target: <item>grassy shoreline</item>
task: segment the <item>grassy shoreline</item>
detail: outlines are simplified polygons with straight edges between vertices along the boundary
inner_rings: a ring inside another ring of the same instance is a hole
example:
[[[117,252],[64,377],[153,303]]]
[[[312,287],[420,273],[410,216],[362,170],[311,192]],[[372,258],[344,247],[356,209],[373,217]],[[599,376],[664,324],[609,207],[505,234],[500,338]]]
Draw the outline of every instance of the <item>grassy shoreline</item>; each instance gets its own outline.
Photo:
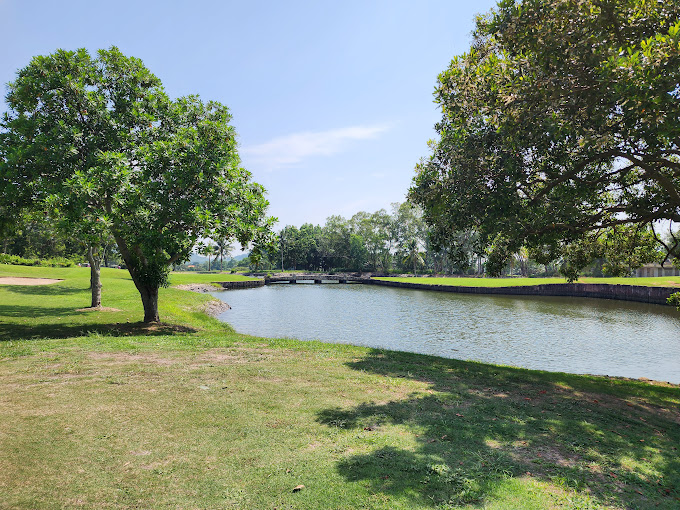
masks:
[[[88,304],[88,269],[0,267],[0,276],[62,277],[65,281],[44,287],[0,287],[0,508],[511,508],[676,508],[680,503],[680,388],[628,380],[545,372],[318,342],[256,338],[239,334],[201,311],[211,297],[170,288],[160,291],[161,318],[167,326],[143,328],[140,300],[126,271],[104,270],[104,306],[119,309],[111,312],[75,312]],[[214,282],[214,275],[172,275],[172,284]]]

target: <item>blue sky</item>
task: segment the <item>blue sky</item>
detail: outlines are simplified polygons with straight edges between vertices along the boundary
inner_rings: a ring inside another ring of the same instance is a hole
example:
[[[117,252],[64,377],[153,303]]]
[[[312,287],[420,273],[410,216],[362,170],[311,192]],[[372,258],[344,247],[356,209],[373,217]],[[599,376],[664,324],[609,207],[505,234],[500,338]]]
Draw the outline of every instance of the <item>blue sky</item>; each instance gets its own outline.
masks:
[[[160,78],[171,97],[194,94],[226,104],[232,112],[244,166],[267,188],[271,214],[280,218],[276,230],[287,224],[322,223],[333,213],[348,217],[361,210],[372,212],[404,200],[418,160],[428,154],[427,141],[435,136],[433,126],[440,116],[432,97],[437,75],[446,68],[452,57],[468,50],[475,14],[485,13],[495,5],[495,1],[459,2],[452,0],[308,2],[296,1],[161,1],[0,0],[0,80],[4,87],[34,55],[52,53],[56,48],[73,49],[84,47],[91,51],[116,45],[127,55],[138,57]]]

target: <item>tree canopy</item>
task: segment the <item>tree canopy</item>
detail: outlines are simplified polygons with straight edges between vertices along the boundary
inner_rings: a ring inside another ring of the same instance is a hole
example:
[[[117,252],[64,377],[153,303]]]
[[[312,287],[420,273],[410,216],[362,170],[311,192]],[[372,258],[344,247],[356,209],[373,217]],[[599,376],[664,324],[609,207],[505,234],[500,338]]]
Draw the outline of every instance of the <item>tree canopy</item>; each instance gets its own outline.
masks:
[[[440,138],[430,143],[432,154],[419,165],[408,197],[423,208],[425,221],[432,226],[437,242],[454,244],[462,232],[473,232],[480,247],[489,249],[488,271],[495,274],[523,245],[554,259],[574,242],[627,225],[645,229],[661,220],[680,222],[680,3],[642,0],[527,0],[523,1],[503,0],[493,12],[478,18],[470,51],[455,58],[439,78],[434,97],[442,109],[442,120],[435,126]],[[674,239],[665,246],[670,257],[680,257],[680,244]]]
[[[81,235],[94,237],[110,231],[142,297],[146,322],[159,321],[157,304],[158,288],[165,285],[171,264],[189,259],[192,248],[200,237],[213,237],[264,246],[270,243],[273,219],[266,216],[267,205],[263,187],[251,181],[251,174],[240,166],[235,133],[227,107],[217,102],[202,102],[196,95],[172,100],[164,93],[160,81],[138,59],[125,56],[114,46],[91,57],[86,50],[70,51],[59,50],[52,55],[35,57],[10,85],[6,99],[9,107],[0,126],[0,190],[4,207],[40,209],[68,224]]]

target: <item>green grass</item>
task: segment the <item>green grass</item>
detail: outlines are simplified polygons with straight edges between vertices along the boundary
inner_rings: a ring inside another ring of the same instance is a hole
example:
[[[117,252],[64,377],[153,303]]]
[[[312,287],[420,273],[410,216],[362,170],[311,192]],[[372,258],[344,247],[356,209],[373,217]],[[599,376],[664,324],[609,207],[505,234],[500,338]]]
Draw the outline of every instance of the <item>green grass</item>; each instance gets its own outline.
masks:
[[[241,281],[256,280],[258,278],[248,277],[238,274],[233,274],[226,272],[207,273],[184,272],[172,272],[170,278],[171,285],[175,285],[189,283],[207,283],[229,281]]]
[[[104,270],[104,306],[118,308],[121,312],[75,312],[89,303],[88,269],[55,269],[0,266],[0,275],[65,278],[63,282],[43,287],[0,287],[0,508],[347,508],[413,509],[456,508],[520,509],[525,508],[678,508],[680,504],[680,388],[633,381],[543,372],[347,346],[244,336],[199,311],[210,296],[163,288],[160,299],[163,326],[150,329],[141,325],[141,302],[125,271]]]
[[[449,277],[376,277],[377,280],[381,280],[432,285],[465,286],[474,287],[492,287],[525,286],[566,283],[565,279],[560,277],[544,278],[497,278]],[[680,275],[671,277],[654,277],[598,278],[582,277],[577,281],[581,283],[603,283],[615,285],[657,286],[668,287],[680,287]]]

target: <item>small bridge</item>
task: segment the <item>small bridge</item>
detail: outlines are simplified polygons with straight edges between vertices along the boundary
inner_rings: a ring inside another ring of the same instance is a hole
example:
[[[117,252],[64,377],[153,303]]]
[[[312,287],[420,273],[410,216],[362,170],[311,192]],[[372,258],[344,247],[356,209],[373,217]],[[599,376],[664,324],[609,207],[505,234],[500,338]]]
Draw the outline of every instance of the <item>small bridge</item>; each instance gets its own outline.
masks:
[[[264,281],[265,285],[276,283],[289,283],[293,284],[301,282],[312,282],[316,284],[328,283],[335,282],[343,284],[348,283],[364,283],[370,281],[370,277],[366,276],[357,276],[345,274],[340,275],[320,274],[291,274],[289,275],[273,275],[265,278]]]

